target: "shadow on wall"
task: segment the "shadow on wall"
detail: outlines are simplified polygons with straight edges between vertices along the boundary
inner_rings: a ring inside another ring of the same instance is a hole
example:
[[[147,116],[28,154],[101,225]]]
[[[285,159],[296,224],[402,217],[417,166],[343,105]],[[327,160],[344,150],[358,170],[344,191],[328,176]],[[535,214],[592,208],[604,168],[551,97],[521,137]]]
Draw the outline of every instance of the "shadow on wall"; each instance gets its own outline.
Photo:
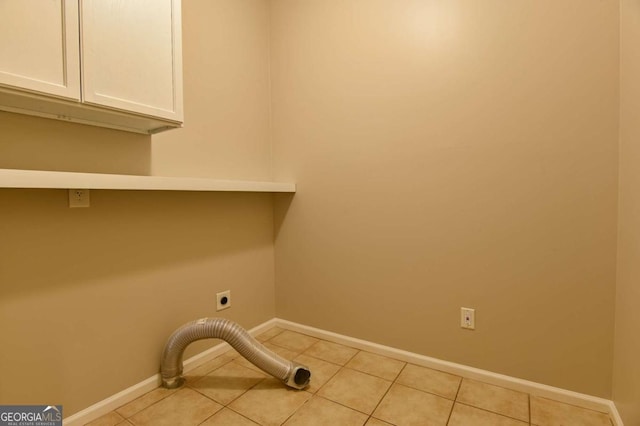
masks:
[[[280,232],[280,230],[289,210],[294,198],[294,194],[284,193],[275,193],[274,196],[274,241],[276,240]]]
[[[271,194],[157,192],[135,191],[91,191],[91,207],[87,209],[70,209],[67,204],[67,192],[63,190],[5,190],[0,191],[1,218],[0,275],[2,298],[11,297],[19,293],[59,290],[60,286],[85,285],[93,280],[101,280],[130,275],[140,271],[161,270],[182,263],[196,263],[210,259],[230,257],[239,252],[256,250],[272,246],[272,233]]]
[[[43,170],[150,175],[151,165],[151,136],[54,120],[4,112],[0,112],[0,168],[36,170]]]

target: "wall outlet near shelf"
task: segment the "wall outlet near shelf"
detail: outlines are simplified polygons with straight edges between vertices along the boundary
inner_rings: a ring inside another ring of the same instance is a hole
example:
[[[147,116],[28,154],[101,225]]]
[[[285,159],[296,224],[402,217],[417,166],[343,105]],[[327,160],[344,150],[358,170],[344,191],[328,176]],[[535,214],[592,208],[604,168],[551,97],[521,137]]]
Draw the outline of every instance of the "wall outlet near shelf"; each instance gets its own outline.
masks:
[[[85,208],[90,206],[90,193],[89,189],[69,189],[69,208]]]
[[[461,328],[473,330],[475,329],[475,309],[469,308],[461,307],[461,320],[460,324]]]

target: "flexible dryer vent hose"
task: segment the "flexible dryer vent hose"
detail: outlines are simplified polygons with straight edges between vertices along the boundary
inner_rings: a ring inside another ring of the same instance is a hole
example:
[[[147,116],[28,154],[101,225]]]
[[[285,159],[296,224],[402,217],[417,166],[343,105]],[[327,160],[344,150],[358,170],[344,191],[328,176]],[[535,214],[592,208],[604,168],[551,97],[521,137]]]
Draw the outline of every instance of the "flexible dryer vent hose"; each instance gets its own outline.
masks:
[[[309,384],[311,373],[306,366],[284,359],[268,349],[255,339],[237,323],[223,318],[204,318],[187,323],[182,326],[171,335],[162,353],[161,367],[162,385],[166,388],[178,388],[185,382],[182,376],[183,367],[182,358],[184,351],[189,344],[195,341],[210,338],[216,338],[224,340],[249,361],[264,371],[281,380],[288,386],[301,390]]]

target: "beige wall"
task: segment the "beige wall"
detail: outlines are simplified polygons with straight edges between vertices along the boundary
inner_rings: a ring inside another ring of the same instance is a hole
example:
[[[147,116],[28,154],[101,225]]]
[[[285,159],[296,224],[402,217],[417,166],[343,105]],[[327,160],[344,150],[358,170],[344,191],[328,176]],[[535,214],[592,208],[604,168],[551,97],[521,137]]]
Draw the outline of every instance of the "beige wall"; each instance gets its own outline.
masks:
[[[617,285],[613,393],[613,398],[627,426],[640,424],[640,369],[637,364],[640,357],[640,319],[636,313],[640,302],[640,224],[638,220],[640,216],[640,147],[638,143],[640,136],[640,122],[637,115],[640,110],[640,47],[638,43],[640,36],[640,2],[629,0],[622,0],[621,5],[621,79],[620,140],[620,191],[618,247],[618,276]]]
[[[278,200],[276,208],[276,312],[279,317],[443,359],[603,397],[610,397],[615,284],[618,93],[618,3],[574,0],[558,2],[371,0],[273,0],[271,34],[274,154],[276,178],[296,180],[299,189],[293,200]],[[472,332],[459,329],[460,306],[476,308],[477,329]]]
[[[68,209],[65,190],[6,190],[0,191],[0,331],[3,341],[0,355],[0,403],[63,403],[66,417],[157,373],[161,350],[170,333],[186,321],[215,314],[215,293],[230,288],[234,306],[223,314],[249,328],[274,317],[273,202],[272,195],[117,191],[92,191],[90,209]],[[270,174],[268,59],[268,10],[266,0],[191,0],[183,2],[186,128],[150,137],[0,112],[0,168],[40,169],[143,174],[185,175],[267,180]],[[208,345],[193,344],[187,356]]]
[[[153,139],[151,167],[154,175],[197,176],[252,180],[271,180],[269,65],[268,0],[184,0],[183,5],[183,33],[185,108],[185,127],[181,129],[156,135]]]

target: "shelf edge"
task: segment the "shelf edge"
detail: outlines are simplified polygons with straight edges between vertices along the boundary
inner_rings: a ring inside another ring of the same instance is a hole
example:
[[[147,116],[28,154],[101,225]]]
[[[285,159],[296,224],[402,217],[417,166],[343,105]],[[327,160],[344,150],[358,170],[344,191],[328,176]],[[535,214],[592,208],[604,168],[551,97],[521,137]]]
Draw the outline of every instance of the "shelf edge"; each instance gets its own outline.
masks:
[[[217,191],[240,192],[266,192],[293,193],[297,190],[295,183],[279,182],[224,180],[200,178],[152,176],[105,174],[12,169],[0,169],[0,188],[31,189],[89,189],[122,190],[194,191],[202,191],[213,192]]]

